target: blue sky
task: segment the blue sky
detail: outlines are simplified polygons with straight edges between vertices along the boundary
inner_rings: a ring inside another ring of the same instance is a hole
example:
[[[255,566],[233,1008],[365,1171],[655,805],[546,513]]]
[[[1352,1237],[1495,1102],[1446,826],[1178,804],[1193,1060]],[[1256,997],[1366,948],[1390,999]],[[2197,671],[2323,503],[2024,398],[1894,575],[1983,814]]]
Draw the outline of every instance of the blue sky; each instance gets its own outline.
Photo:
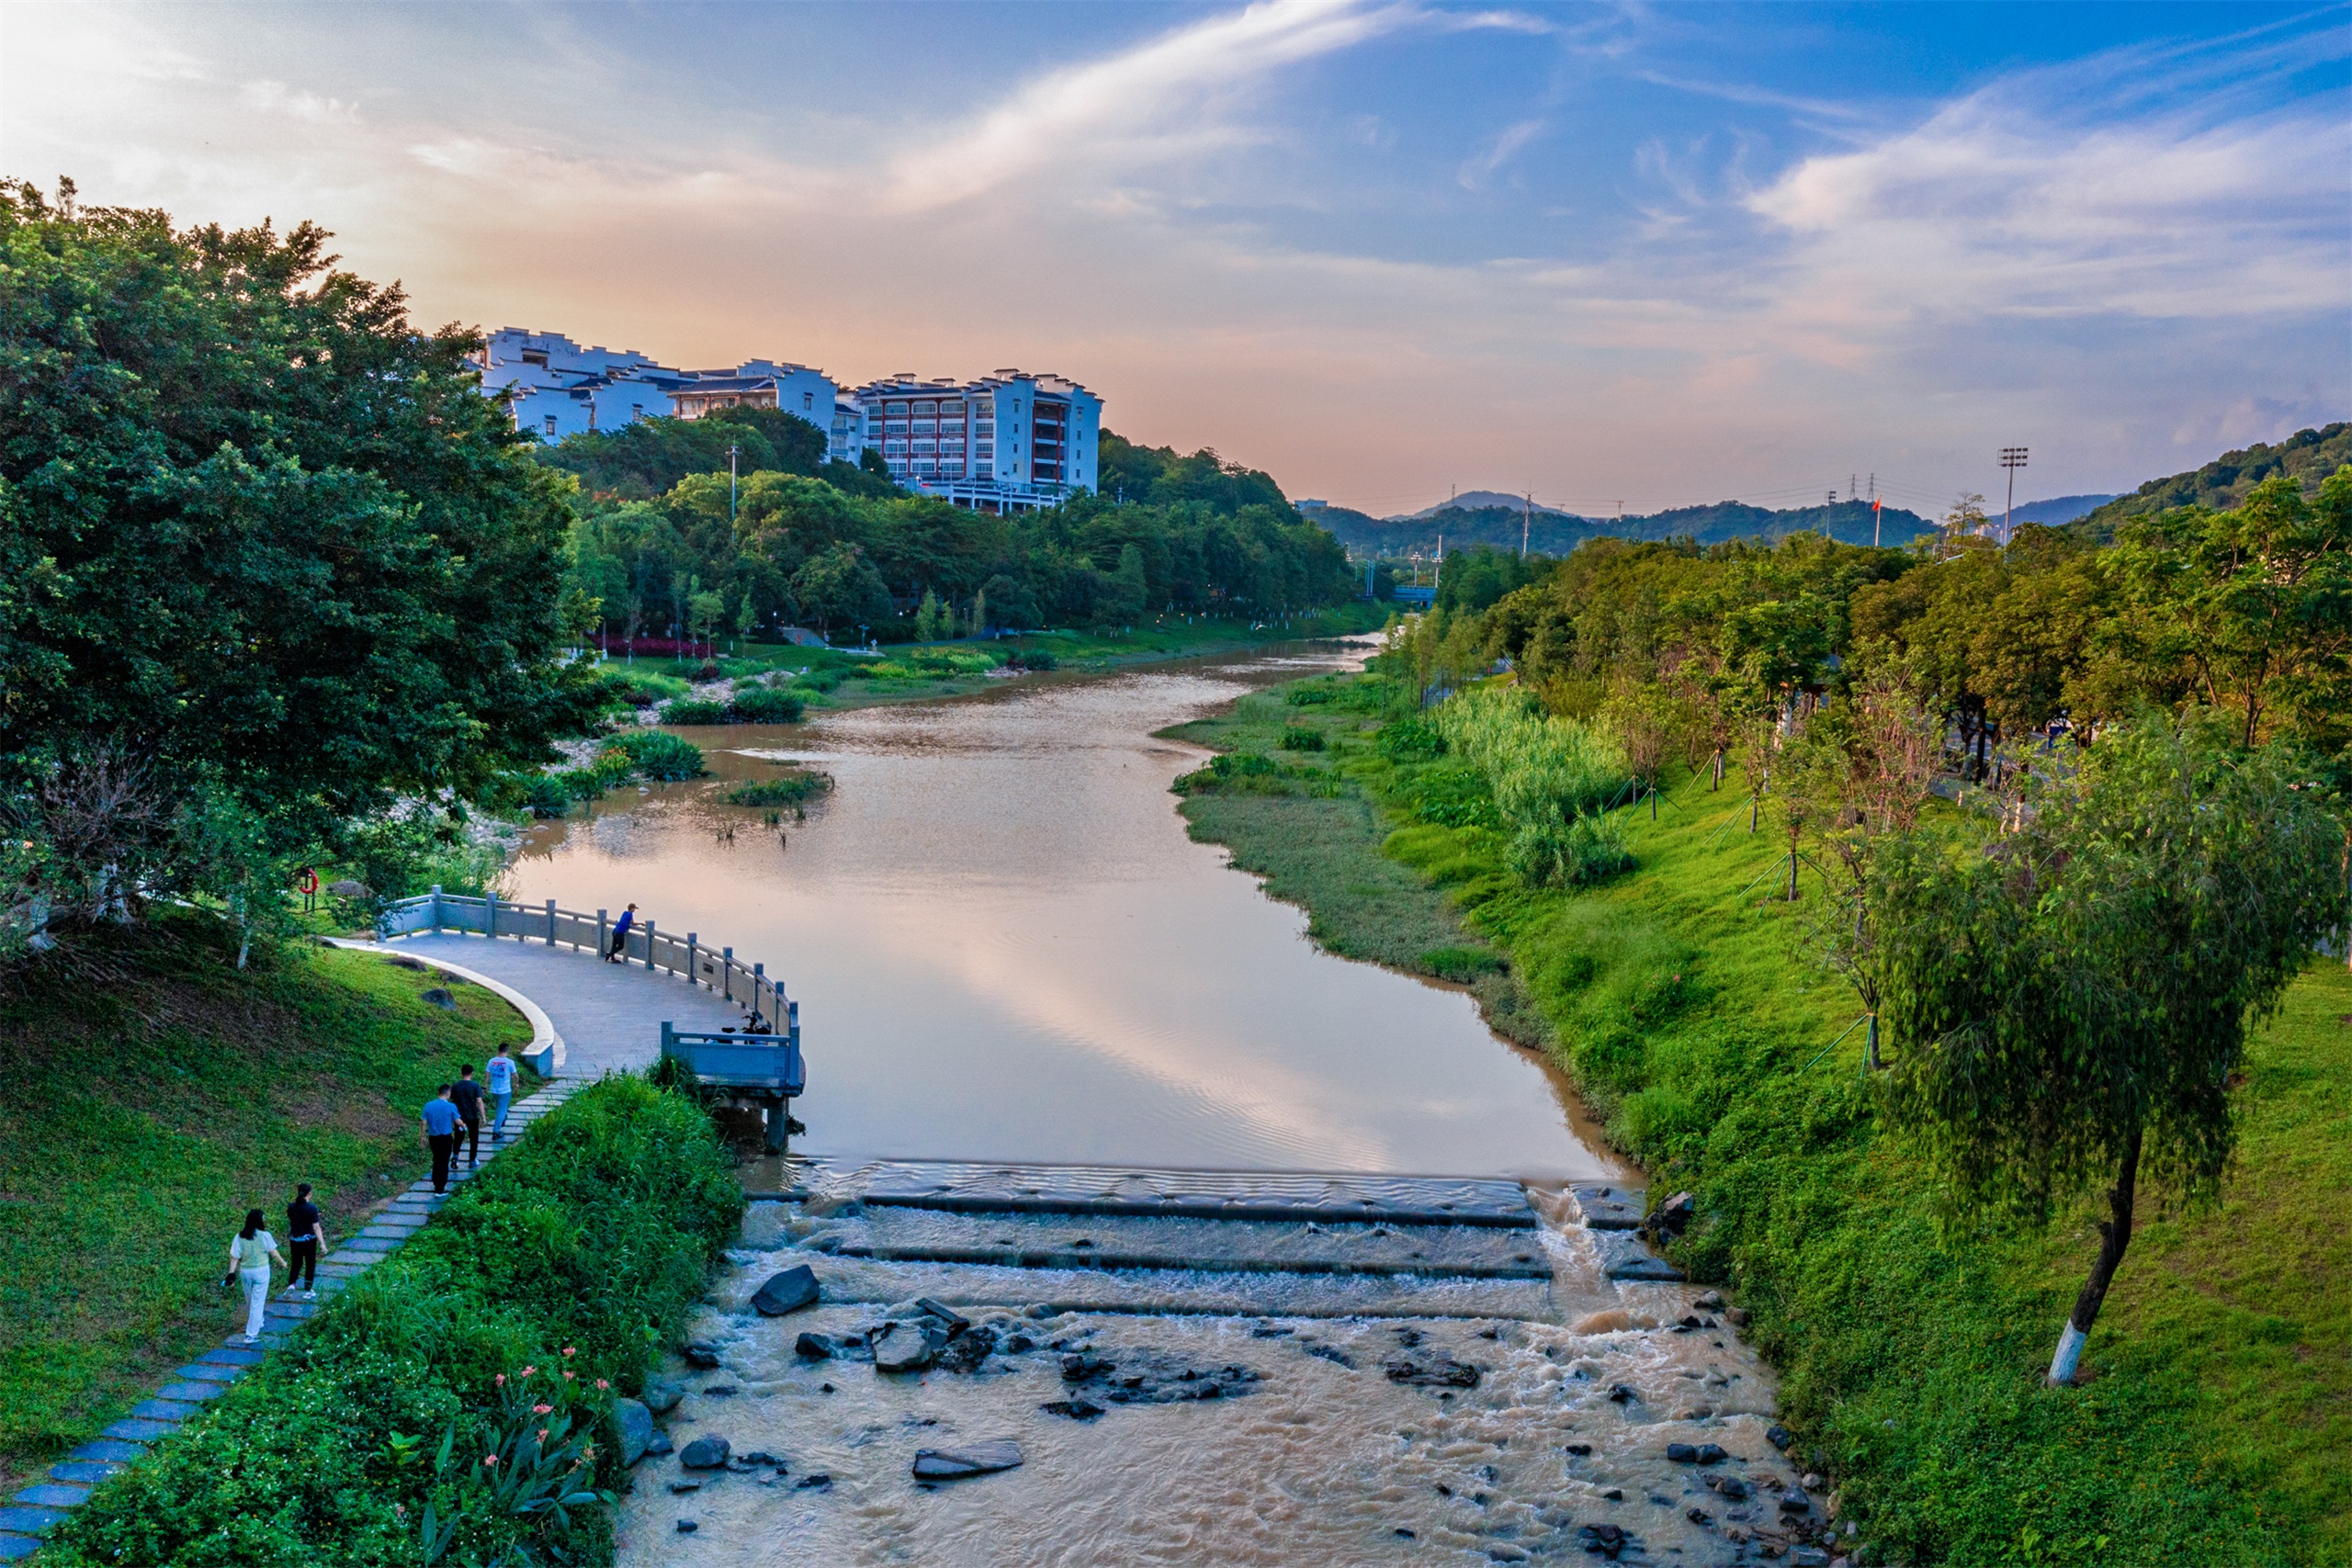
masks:
[[[1998,485],[1997,447],[2033,448],[2019,498],[2121,487],[2352,411],[2352,9],[2235,5],[1592,6],[1274,0],[1254,5],[50,6],[0,6],[0,170],[44,183],[71,173],[89,200],[164,206],[186,220],[317,219],[356,270],[406,281],[421,319],[551,329],[696,366],[762,355],[818,364],[842,378],[1051,368],[1101,391],[1114,430],[1267,467],[1293,491],[1395,513],[1473,487],[1520,491],[1592,512],[1738,498],[1792,505],[1859,473],[1922,511]]]

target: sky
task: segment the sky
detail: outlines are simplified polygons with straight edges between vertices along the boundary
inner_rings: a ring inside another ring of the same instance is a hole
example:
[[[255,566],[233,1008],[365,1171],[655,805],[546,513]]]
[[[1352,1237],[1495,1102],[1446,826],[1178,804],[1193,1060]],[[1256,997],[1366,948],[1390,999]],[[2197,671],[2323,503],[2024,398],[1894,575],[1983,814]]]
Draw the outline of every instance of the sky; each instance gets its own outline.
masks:
[[[164,208],[184,222],[319,221],[353,271],[404,284],[420,323],[534,327],[694,367],[763,356],[820,366],[846,386],[899,371],[968,377],[1012,366],[1070,376],[1104,398],[1111,430],[1266,468],[1291,492],[1391,515],[1479,487],[1597,514],[1734,499],[1793,507],[1858,482],[1930,513],[1965,490],[2001,498],[2000,446],[2030,448],[2018,499],[2118,490],[2352,412],[2352,8],[2253,5],[1515,5],[1507,0],[1262,0],[1257,4],[55,6],[0,3],[0,173],[47,186],[70,175],[86,203]]]

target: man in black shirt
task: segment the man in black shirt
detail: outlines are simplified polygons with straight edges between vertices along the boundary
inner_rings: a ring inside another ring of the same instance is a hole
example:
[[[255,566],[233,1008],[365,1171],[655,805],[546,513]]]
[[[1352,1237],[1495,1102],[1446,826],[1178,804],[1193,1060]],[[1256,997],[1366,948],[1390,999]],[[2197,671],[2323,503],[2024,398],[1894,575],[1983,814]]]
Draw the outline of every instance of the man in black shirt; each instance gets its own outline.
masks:
[[[467,1162],[470,1167],[478,1164],[479,1138],[483,1118],[483,1094],[471,1065],[462,1065],[459,1080],[451,1087],[450,1097],[462,1119],[465,1130],[461,1139],[467,1145]]]
[[[317,1261],[325,1241],[320,1210],[311,1200],[312,1187],[308,1182],[298,1184],[297,1198],[287,1207],[290,1252],[288,1298],[308,1301],[316,1300],[315,1275]]]

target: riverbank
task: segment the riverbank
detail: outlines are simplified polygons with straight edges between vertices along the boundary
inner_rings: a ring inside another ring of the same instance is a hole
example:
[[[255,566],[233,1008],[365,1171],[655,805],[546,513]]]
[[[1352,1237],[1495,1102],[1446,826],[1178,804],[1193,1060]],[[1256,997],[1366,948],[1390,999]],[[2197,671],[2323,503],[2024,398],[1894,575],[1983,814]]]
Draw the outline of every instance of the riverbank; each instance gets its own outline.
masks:
[[[1193,829],[1310,910],[1317,937],[1332,947],[1434,973],[1422,944],[1449,919],[1509,971],[1513,1029],[1537,1032],[1627,1152],[1664,1184],[1695,1191],[1702,1214],[1678,1255],[1698,1280],[1721,1284],[1753,1317],[1758,1342],[1783,1373],[1782,1404],[1802,1455],[1837,1483],[1841,1514],[1894,1561],[1917,1563],[2307,1564],[2352,1555],[2352,1335],[2343,1287],[2352,1251],[2335,1214],[2352,1162],[2345,1075],[2352,1066],[2352,985],[2340,968],[2314,967],[2249,1059],[2241,1168],[2217,1213],[2158,1222],[2138,1236],[2091,1342],[2086,1386],[2046,1391],[2038,1377],[2092,1250],[2086,1213],[2049,1236],[1938,1230],[1922,1173],[1874,1129],[1860,1084],[1852,999],[1804,961],[1792,912],[1753,886],[1783,851],[1771,834],[1747,835],[1744,790],[1689,777],[1671,788],[1656,823],[1628,811],[1639,866],[1614,885],[1587,893],[1528,892],[1511,878],[1478,801],[1395,739],[1383,749],[1377,682],[1322,680],[1245,698],[1229,716],[1174,731],[1234,758],[1195,778],[1183,809]]]
[[[1209,657],[1276,643],[1364,635],[1381,629],[1390,607],[1352,602],[1332,609],[1265,621],[1243,617],[1166,615],[1117,635],[1054,631],[927,644],[893,645],[876,653],[750,642],[711,661],[724,681],[767,682],[786,678],[811,713],[972,694],[999,683],[1008,661],[1036,660],[1035,669],[1102,672],[1134,665]],[[628,680],[648,698],[686,697],[701,678],[702,661],[642,659],[604,660],[605,672]]]
[[[515,1011],[483,989],[369,956],[298,945],[257,948],[251,968],[235,971],[232,934],[208,918],[170,919],[134,948],[86,947],[74,974],[34,967],[17,974],[0,1006],[0,1483],[9,1493],[124,1413],[176,1364],[192,1359],[234,1326],[231,1303],[218,1289],[228,1241],[248,1207],[261,1206],[277,1231],[298,1179],[315,1184],[331,1240],[347,1235],[359,1216],[401,1190],[424,1168],[416,1110],[462,1062],[483,1063],[501,1040],[520,1048],[530,1033]],[[446,1008],[424,999],[436,987],[448,997]]]

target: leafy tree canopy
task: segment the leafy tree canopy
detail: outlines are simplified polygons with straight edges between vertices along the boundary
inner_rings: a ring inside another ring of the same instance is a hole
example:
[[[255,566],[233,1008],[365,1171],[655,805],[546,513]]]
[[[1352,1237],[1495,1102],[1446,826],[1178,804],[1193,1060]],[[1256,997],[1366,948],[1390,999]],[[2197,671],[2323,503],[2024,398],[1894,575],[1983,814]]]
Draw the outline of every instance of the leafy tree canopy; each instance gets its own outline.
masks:
[[[643,501],[663,494],[690,474],[729,471],[730,446],[736,448],[735,468],[740,474],[762,470],[813,476],[826,467],[827,434],[811,422],[777,409],[738,406],[718,410],[699,419],[653,418],[635,421],[616,431],[576,434],[553,446],[533,448],[544,463],[576,476],[587,492]]]
[[[28,185],[0,189],[0,783],[36,837],[71,814],[87,829],[51,869],[107,853],[107,823],[204,818],[209,790],[258,826],[238,854],[297,846],[400,794],[472,788],[495,771],[539,761],[550,738],[587,719],[588,679],[560,665],[568,630],[561,590],[569,481],[536,463],[462,362],[478,341],[455,328],[424,334],[409,323],[401,293],[335,269],[320,228],[175,231],[162,211],[76,208],[69,184],[53,205]],[[173,891],[167,855],[150,863],[148,892]]]

